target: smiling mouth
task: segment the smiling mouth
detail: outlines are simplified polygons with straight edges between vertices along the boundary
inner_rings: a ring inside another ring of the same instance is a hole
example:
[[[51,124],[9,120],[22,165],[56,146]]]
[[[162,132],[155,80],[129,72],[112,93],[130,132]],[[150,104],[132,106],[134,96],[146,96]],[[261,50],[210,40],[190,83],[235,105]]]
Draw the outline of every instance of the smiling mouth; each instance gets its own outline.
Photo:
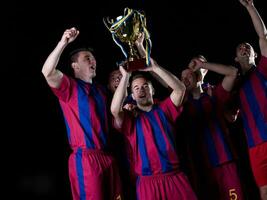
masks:
[[[145,93],[144,95],[139,95],[139,98],[145,98],[146,97]]]

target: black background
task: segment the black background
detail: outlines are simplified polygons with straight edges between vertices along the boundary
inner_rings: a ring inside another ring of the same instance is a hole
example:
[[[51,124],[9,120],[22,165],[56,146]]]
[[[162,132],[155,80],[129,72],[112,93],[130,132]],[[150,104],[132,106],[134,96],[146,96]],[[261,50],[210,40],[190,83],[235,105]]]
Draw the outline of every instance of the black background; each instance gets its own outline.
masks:
[[[7,83],[11,90],[7,117],[9,134],[11,138],[10,163],[14,168],[11,173],[17,175],[12,184],[20,198],[33,199],[71,199],[67,168],[70,149],[67,142],[67,137],[64,123],[57,100],[48,87],[41,73],[42,66],[45,60],[60,39],[65,29],[75,26],[81,31],[77,39],[66,48],[59,63],[59,69],[66,72],[70,72],[67,60],[69,50],[76,45],[87,45],[95,49],[98,68],[97,73],[97,80],[105,84],[109,70],[115,67],[115,63],[123,58],[123,54],[113,41],[110,34],[102,22],[102,18],[106,16],[116,17],[122,14],[125,7],[144,10],[146,14],[148,29],[151,35],[152,45],[152,55],[158,63],[177,75],[187,64],[192,56],[203,54],[209,61],[227,64],[234,64],[235,47],[239,42],[247,41],[252,44],[258,53],[258,38],[248,13],[238,0],[216,1],[212,0],[196,1],[192,0],[182,1],[148,1],[144,0],[126,1],[84,1],[80,0],[70,1],[53,1],[49,0],[30,2],[26,1],[16,2],[12,9],[14,13],[11,30],[12,36],[12,53],[7,76],[11,78]],[[267,15],[263,0],[256,0],[255,5],[265,22],[267,22]],[[220,80],[220,76],[209,73],[206,78],[214,84]]]

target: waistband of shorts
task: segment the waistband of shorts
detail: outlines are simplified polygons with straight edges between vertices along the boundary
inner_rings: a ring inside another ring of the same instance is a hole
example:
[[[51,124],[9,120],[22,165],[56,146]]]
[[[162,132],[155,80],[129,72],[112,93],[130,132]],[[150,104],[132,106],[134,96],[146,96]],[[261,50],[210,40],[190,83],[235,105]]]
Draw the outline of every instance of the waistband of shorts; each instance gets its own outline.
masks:
[[[105,155],[107,156],[111,155],[111,154],[105,151],[96,149],[80,148],[73,148],[72,151],[73,149],[73,153],[82,153],[97,154]]]
[[[144,179],[142,180],[146,179],[145,180],[157,178],[163,177],[177,175],[175,174],[184,173],[180,170],[176,170],[174,171],[163,173],[158,174],[146,175],[140,175],[139,174],[138,179]]]

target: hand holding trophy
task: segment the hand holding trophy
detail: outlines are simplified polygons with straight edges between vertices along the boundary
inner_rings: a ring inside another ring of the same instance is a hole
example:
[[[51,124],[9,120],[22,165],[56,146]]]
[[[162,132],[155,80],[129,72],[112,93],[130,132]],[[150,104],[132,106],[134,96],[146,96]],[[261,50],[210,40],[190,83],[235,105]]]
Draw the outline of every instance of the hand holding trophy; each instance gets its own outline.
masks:
[[[127,61],[127,71],[133,71],[144,68],[150,64],[150,58],[151,42],[149,33],[146,28],[146,20],[144,14],[136,10],[125,8],[124,11],[124,15],[116,18],[116,20],[107,18],[104,18],[103,21],[105,25],[111,33],[114,41],[121,49]],[[146,44],[145,47],[145,56],[141,56],[135,44],[136,40],[140,37],[140,34],[144,34],[144,39]]]

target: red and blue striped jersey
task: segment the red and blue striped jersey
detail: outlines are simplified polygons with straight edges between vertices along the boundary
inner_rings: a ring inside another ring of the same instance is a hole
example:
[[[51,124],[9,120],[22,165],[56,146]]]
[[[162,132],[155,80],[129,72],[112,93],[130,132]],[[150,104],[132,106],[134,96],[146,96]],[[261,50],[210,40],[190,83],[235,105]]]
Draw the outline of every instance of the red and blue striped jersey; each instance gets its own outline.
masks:
[[[68,140],[71,147],[74,150],[78,148],[93,149],[102,150],[106,149],[108,144],[107,141],[108,126],[107,111],[107,100],[104,88],[99,85],[95,83],[90,84],[83,81],[79,79],[74,79],[65,75],[64,75],[61,83],[59,89],[51,88],[54,93],[58,98],[64,117],[68,136]]]
[[[247,142],[249,147],[253,147],[257,145],[267,141],[267,82],[267,57],[262,56],[260,61],[258,65],[247,77],[244,81],[240,89],[239,93],[241,109],[241,115],[243,120],[244,130],[246,134]]]
[[[182,110],[182,107],[176,107],[173,103],[169,97],[163,101],[153,105],[152,111],[146,112],[139,110],[137,115],[133,115],[133,113],[125,111],[124,121],[121,129],[120,130],[128,139],[132,149],[134,164],[135,173],[138,175],[148,175],[159,174],[172,171],[178,170],[179,164],[179,160],[176,151],[174,131],[174,123],[177,118],[180,114]]]
[[[223,106],[230,98],[230,93],[225,90],[224,89],[221,84],[213,89],[211,96],[206,93],[202,93],[201,97],[198,99],[193,99],[190,95],[184,106],[185,117],[188,122],[187,129],[190,139],[189,143],[192,143],[192,148],[198,147],[201,148],[194,152],[200,155],[208,164],[214,167],[226,162],[233,160],[234,156],[232,152],[232,148],[228,138],[229,132],[223,114]]]

